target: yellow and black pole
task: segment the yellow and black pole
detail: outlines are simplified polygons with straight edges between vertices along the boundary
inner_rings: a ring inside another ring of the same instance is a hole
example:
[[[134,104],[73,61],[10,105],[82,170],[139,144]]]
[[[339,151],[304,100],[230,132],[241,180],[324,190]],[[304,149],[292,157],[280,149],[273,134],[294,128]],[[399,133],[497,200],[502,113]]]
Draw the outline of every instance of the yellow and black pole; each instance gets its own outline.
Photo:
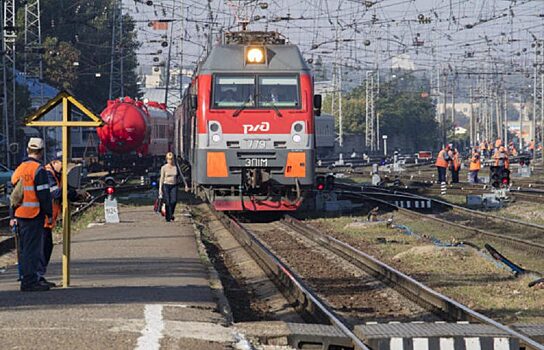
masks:
[[[68,287],[70,282],[71,222],[71,216],[68,198],[68,172],[70,144],[70,127],[97,127],[103,125],[103,121],[99,117],[95,115],[72,96],[66,92],[61,92],[57,96],[50,100],[27,118],[26,125],[31,126],[58,127],[62,127],[62,217],[63,239],[63,255],[62,259],[63,269],[63,287]],[[62,104],[62,121],[40,121],[45,115],[49,113],[52,109]],[[91,120],[84,121],[72,121],[71,112],[73,106],[80,110],[85,115]]]

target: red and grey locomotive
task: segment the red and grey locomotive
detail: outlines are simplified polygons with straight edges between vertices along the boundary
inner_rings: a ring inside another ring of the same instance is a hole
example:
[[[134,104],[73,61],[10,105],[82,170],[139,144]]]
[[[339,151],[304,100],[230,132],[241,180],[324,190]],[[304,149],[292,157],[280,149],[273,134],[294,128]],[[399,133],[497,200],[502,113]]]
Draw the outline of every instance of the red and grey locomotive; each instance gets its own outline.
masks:
[[[185,163],[186,177],[190,178],[193,191],[206,197],[218,211],[288,211],[298,209],[314,182],[314,159],[315,155],[314,114],[319,114],[322,96],[314,95],[312,74],[297,46],[288,43],[276,32],[246,32],[226,33],[223,44],[215,46],[199,65],[182,102],[175,113],[176,127],[176,151]]]

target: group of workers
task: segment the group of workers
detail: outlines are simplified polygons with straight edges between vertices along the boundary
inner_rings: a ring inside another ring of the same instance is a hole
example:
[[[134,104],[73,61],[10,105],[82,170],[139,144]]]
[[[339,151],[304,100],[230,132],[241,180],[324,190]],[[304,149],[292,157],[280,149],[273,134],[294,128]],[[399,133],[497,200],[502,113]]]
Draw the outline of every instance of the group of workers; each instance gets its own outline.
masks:
[[[507,147],[503,144],[502,139],[498,138],[495,142],[493,148],[490,148],[490,142],[483,141],[475,146],[472,151],[469,158],[469,182],[474,183],[479,183],[478,174],[481,169],[482,159],[490,157],[493,159],[493,165],[500,168],[509,169],[509,159],[510,155],[517,156],[517,151],[512,141]],[[461,168],[461,158],[459,152],[451,145],[446,145],[439,153],[435,164],[438,172],[438,183],[446,183],[447,170],[449,169],[451,173],[451,183],[459,183],[459,172]],[[534,152],[534,141],[532,145]]]
[[[10,216],[10,226],[18,230],[19,269],[20,291],[46,291],[55,286],[55,284],[46,280],[45,276],[53,248],[52,230],[54,229],[61,210],[62,186],[61,176],[62,164],[60,157],[54,159],[44,166],[41,162],[44,154],[44,141],[40,138],[30,138],[27,147],[28,158],[24,159],[12,175],[11,182],[14,188],[11,195]],[[69,193],[70,200],[74,199],[77,194],[72,189]]]

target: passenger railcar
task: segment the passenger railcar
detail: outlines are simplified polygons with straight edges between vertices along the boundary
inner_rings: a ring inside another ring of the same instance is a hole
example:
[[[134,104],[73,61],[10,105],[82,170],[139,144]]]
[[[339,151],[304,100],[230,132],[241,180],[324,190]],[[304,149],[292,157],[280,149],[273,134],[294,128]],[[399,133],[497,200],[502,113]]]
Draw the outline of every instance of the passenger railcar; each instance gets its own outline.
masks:
[[[290,211],[299,208],[307,192],[313,187],[315,152],[314,114],[318,114],[321,106],[321,95],[314,96],[312,74],[297,46],[289,44],[277,33],[263,32],[237,32],[226,34],[223,44],[217,45],[199,65],[182,102],[175,113],[176,127],[176,152],[183,160],[193,191],[206,197],[218,211]]]

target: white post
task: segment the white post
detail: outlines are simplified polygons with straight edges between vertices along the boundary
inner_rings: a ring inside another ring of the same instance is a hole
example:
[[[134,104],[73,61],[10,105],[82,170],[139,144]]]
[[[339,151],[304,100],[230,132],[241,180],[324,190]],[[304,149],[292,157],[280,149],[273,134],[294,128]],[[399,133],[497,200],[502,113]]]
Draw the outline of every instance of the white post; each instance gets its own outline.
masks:
[[[388,136],[387,135],[383,135],[382,138],[383,138],[384,148],[384,156],[387,156],[387,140]]]

